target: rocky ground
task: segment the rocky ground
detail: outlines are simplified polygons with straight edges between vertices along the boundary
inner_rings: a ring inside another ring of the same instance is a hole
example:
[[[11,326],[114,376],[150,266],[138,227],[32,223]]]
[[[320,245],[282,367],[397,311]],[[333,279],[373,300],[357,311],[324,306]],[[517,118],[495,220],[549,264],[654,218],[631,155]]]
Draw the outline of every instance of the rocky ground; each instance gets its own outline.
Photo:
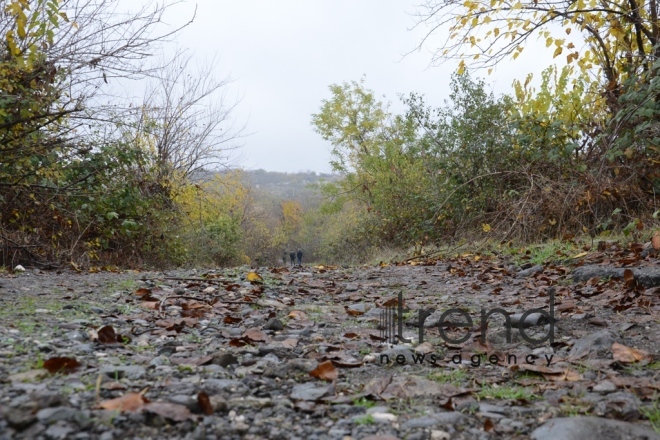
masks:
[[[36,270],[0,275],[0,439],[349,439],[660,439],[660,267],[656,257],[635,248],[631,250],[612,247],[539,267],[474,254],[447,260],[353,268],[315,267],[191,271],[150,272],[44,272]],[[509,343],[503,314],[494,312],[482,328],[480,315],[497,308],[510,312],[511,339]],[[399,320],[405,342],[387,339],[388,330],[398,333]],[[423,321],[420,344],[420,310],[429,315]],[[397,309],[399,292],[403,300],[400,315]],[[451,308],[461,308],[465,313],[446,313]]]

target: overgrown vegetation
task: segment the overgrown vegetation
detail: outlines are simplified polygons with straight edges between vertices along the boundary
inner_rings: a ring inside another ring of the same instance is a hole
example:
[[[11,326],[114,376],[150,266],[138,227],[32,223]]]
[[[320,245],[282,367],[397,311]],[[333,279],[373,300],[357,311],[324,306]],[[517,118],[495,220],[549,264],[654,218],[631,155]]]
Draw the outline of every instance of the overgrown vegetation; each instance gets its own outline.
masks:
[[[24,262],[41,265],[71,261],[85,265],[289,264],[288,252],[304,247],[305,262],[356,263],[375,260],[401,249],[437,247],[469,238],[521,243],[552,239],[568,241],[581,234],[594,238],[620,232],[634,241],[647,237],[658,216],[660,121],[660,33],[655,2],[632,10],[629,3],[615,2],[602,8],[594,3],[512,5],[499,1],[430,1],[419,12],[421,21],[451,28],[451,37],[434,60],[461,58],[448,101],[441,108],[432,108],[418,92],[403,96],[404,111],[396,113],[360,80],[330,85],[330,96],[311,119],[316,131],[332,145],[332,166],[336,176],[291,176],[229,170],[227,154],[242,131],[230,118],[233,105],[219,99],[228,81],[214,79],[211,67],[192,73],[185,52],[165,66],[158,66],[147,54],[155,52],[176,30],[161,31],[160,20],[168,4],[120,15],[110,1],[74,2],[6,0],[0,2],[6,18],[1,26],[4,43],[0,56],[0,215],[3,266]],[[555,48],[536,90],[531,76],[514,82],[512,96],[494,96],[482,80],[468,74],[467,57],[487,68],[509,57],[515,59],[534,32]],[[114,85],[151,78],[142,102],[113,102],[109,96]],[[569,248],[560,246],[550,256],[538,251],[532,262],[558,257]],[[551,23],[560,24],[571,39],[556,35]],[[567,54],[565,66],[551,64],[560,54]],[[579,51],[574,40],[581,38],[586,49]]]

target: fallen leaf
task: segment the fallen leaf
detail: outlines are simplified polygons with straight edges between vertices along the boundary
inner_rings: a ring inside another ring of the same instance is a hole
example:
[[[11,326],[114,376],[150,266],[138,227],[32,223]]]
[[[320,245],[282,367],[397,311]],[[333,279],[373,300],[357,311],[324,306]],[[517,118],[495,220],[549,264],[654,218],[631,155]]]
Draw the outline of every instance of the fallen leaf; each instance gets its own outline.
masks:
[[[632,270],[628,269],[627,269],[623,271],[623,278],[626,283],[626,287],[630,289],[634,288],[637,283],[637,281],[635,281],[635,275]]]
[[[143,297],[144,296],[149,295],[152,293],[151,289],[145,288],[139,288],[133,293],[137,296]]]
[[[303,312],[298,310],[292,310],[288,315],[288,317],[293,319],[296,320],[302,320],[307,319],[307,315]]]
[[[223,323],[228,324],[236,324],[241,322],[243,318],[239,317],[235,317],[230,315],[224,316]]]
[[[207,364],[214,358],[211,354],[206,356],[198,357],[170,357],[169,359],[172,364],[177,365],[184,365],[199,366]]]
[[[251,328],[253,329],[249,329],[243,334],[242,338],[249,341],[250,342],[267,342],[268,338],[266,334],[263,332],[255,328]]]
[[[141,393],[129,393],[117,398],[104,401],[99,404],[99,408],[108,410],[127,411],[134,412],[140,410],[143,406],[149,402]]]
[[[159,306],[159,301],[143,301],[140,305],[141,307],[152,310],[158,310]]]
[[[128,389],[126,385],[122,383],[114,381],[110,382],[102,383],[101,387],[102,389],[114,391],[119,390],[123,390]]]
[[[338,372],[333,365],[331,361],[326,361],[319,364],[317,368],[310,372],[310,376],[323,380],[330,381],[336,380],[338,376]]]
[[[641,350],[629,347],[615,342],[612,346],[613,359],[620,362],[625,363],[632,363],[645,360],[651,360],[651,357],[648,352]]]
[[[214,413],[214,409],[212,404],[211,404],[209,396],[204,392],[199,392],[197,398],[199,407],[201,408],[203,414],[207,415],[211,415]]]
[[[116,333],[113,327],[109,325],[106,325],[98,329],[98,342],[105,344],[113,344],[118,342]]]
[[[657,234],[653,236],[651,241],[652,245],[652,247],[656,250],[660,250],[660,235]]]
[[[258,273],[254,272],[249,272],[247,275],[247,280],[252,283],[254,284],[258,284],[263,283],[263,279]]]
[[[143,409],[148,412],[156,414],[164,418],[177,422],[182,422],[191,418],[192,415],[189,409],[185,406],[180,404],[165,402],[153,402],[145,405]]]
[[[68,374],[73,372],[81,366],[81,365],[76,359],[67,357],[54,357],[44,361],[43,366],[49,373],[54,374],[59,373]]]
[[[390,374],[388,375],[379,377],[373,379],[365,385],[364,389],[364,393],[369,395],[373,395],[380,398],[380,396],[385,390],[392,381],[394,375]]]

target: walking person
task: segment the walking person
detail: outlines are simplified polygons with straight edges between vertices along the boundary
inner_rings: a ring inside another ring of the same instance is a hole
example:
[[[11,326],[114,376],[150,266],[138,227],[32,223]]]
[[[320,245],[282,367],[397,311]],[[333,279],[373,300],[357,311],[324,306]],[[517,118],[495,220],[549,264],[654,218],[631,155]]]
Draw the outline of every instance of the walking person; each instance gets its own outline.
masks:
[[[291,261],[291,265],[293,266],[295,265],[295,261],[296,255],[294,251],[291,251],[289,254],[290,259]]]
[[[287,264],[287,253],[284,249],[282,256],[282,261],[284,266],[288,265]]]
[[[302,261],[303,253],[301,249],[298,249],[297,252],[296,256],[297,256],[298,265],[301,266]]]

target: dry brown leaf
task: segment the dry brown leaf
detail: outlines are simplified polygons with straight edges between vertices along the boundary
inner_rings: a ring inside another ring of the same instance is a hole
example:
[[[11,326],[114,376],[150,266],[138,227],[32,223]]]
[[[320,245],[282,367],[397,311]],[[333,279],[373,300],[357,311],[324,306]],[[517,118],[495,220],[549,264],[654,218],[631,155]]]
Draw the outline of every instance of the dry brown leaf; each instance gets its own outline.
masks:
[[[144,410],[158,415],[164,418],[177,422],[182,422],[191,418],[192,415],[189,409],[185,406],[180,404],[165,402],[153,402],[146,404],[143,408]]]
[[[629,347],[615,342],[612,346],[613,359],[620,362],[625,363],[632,363],[640,361],[652,360],[648,352],[641,350]]]
[[[296,347],[298,343],[298,339],[294,339],[293,338],[289,339],[286,339],[281,342],[281,343],[283,347],[292,349]]]
[[[632,270],[630,269],[625,269],[624,271],[624,275],[623,275],[626,286],[626,287],[630,288],[634,288],[636,284],[636,282],[634,274]]]
[[[98,342],[105,344],[113,344],[118,342],[117,335],[113,327],[109,325],[107,325],[98,329],[97,334],[98,332]]]
[[[211,415],[214,413],[214,409],[212,404],[211,404],[209,396],[204,392],[199,392],[197,398],[199,407],[200,407],[204,415]]]
[[[141,297],[149,295],[152,293],[151,289],[145,288],[139,288],[133,293],[137,296],[139,296]]]
[[[656,234],[652,237],[651,244],[652,242],[652,247],[656,250],[660,250],[660,236],[656,231]]]
[[[169,359],[172,364],[177,365],[184,365],[199,366],[207,364],[214,358],[211,354],[206,356],[198,357],[170,357]]]
[[[78,369],[81,365],[76,359],[67,357],[54,357],[44,361],[43,367],[50,373],[53,374],[59,373],[68,374]]]
[[[151,310],[158,310],[159,306],[159,301],[144,301],[139,305],[142,307]]]
[[[249,342],[267,342],[268,338],[266,334],[260,330],[255,328],[251,328],[253,329],[249,329],[243,334],[242,338],[248,341]]]
[[[390,374],[373,379],[365,385],[363,392],[368,395],[370,394],[379,397],[385,390],[392,381],[394,375]]]
[[[326,361],[319,364],[317,368],[310,372],[310,376],[323,380],[327,381],[331,381],[336,380],[338,376],[338,372],[333,365],[331,361]]]
[[[242,347],[248,344],[247,343],[247,342],[242,339],[244,338],[234,338],[229,341],[229,346],[234,347]]]
[[[114,391],[127,389],[126,385],[122,383],[114,381],[110,382],[102,383],[101,387],[102,389]]]
[[[141,410],[145,404],[149,402],[141,393],[129,393],[117,398],[104,401],[99,404],[99,408],[108,410],[127,411],[135,412]]]
[[[307,319],[307,315],[303,312],[298,310],[292,310],[288,315],[288,317],[293,319],[296,320],[302,320]]]

